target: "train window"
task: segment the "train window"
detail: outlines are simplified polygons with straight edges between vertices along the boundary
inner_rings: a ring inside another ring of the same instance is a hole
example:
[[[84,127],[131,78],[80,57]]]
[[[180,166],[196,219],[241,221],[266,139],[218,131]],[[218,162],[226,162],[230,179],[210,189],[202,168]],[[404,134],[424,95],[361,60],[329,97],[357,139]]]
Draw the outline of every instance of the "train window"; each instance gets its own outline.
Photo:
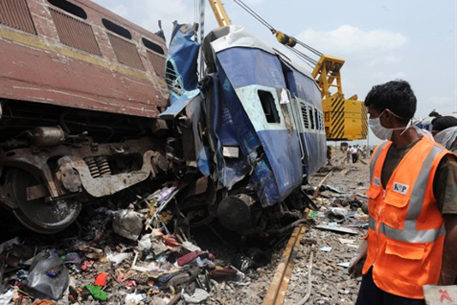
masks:
[[[102,55],[94,34],[92,27],[84,22],[78,19],[66,14],[60,11],[50,8],[51,15],[54,21],[55,26],[59,37],[61,42],[66,45],[92,54],[100,56]]]
[[[132,40],[132,36],[130,32],[131,31],[129,31],[123,27],[112,22],[104,18],[102,18],[102,22],[106,29],[123,37],[130,40],[131,38]]]
[[[315,127],[313,116],[313,111],[311,107],[308,112],[309,114],[309,118],[311,125],[311,129],[313,129],[314,131]]]
[[[184,94],[184,90],[181,85],[181,83],[178,78],[177,72],[171,61],[168,61],[166,65],[166,75],[165,79],[169,89],[175,92],[180,95]]]
[[[317,109],[314,109],[315,121],[316,126],[316,130],[320,130],[320,122],[319,115]]]
[[[142,38],[142,41],[145,47],[157,53],[164,55],[165,53],[164,49],[159,45],[145,38]]]
[[[49,3],[73,15],[83,19],[87,19],[87,15],[83,8],[80,7],[72,3],[65,0],[48,0]]]
[[[0,0],[0,24],[1,24],[32,34],[36,34],[36,32],[26,0]]]
[[[321,126],[321,130],[324,130],[324,125],[325,127],[324,121],[323,114],[324,113],[320,112]]]
[[[259,90],[258,94],[266,119],[268,123],[280,123],[280,119],[279,114],[276,108],[275,100],[271,92]]]
[[[306,129],[309,129],[310,126],[309,121],[307,109],[306,105],[301,105],[301,109],[304,125]]]
[[[153,67],[157,75],[163,78],[165,73],[165,58],[158,55],[164,55],[165,53],[164,49],[159,45],[145,38],[141,38],[144,45],[147,49],[147,53],[149,60]]]

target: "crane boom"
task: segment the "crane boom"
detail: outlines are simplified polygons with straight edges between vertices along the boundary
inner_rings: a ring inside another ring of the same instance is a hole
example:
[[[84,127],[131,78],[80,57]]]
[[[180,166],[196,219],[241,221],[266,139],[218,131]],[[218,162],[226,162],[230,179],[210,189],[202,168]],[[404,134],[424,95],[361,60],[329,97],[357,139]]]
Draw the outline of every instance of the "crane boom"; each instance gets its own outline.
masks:
[[[212,9],[218,23],[220,27],[228,26],[232,24],[231,23],[226,12],[224,7],[221,1],[219,0],[209,0]]]

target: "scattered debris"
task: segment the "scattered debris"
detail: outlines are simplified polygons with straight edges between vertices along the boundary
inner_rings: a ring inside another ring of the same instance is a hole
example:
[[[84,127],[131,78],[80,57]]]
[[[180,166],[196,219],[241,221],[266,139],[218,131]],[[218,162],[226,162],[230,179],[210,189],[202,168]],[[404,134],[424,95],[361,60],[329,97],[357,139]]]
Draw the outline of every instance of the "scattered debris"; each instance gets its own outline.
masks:
[[[332,250],[332,247],[330,247],[326,246],[328,247],[323,247],[319,249],[320,251],[329,252]]]
[[[198,304],[205,301],[209,298],[210,294],[206,291],[200,288],[196,288],[192,295],[188,294],[183,288],[182,294],[183,298],[185,301],[185,302],[193,304]]]
[[[180,227],[168,216],[179,187],[164,187],[151,195],[147,194],[130,204],[118,205],[126,208],[117,211],[117,205],[109,204],[102,207],[87,207],[86,216],[82,213],[77,233],[66,233],[63,238],[22,236],[2,243],[0,247],[0,285],[0,304],[12,302],[48,304],[61,303],[82,304],[98,302],[134,304],[180,304],[184,302],[214,304],[226,303],[249,304],[262,304],[276,268],[281,261],[286,238],[277,240],[258,236],[253,240],[271,243],[267,251],[256,244],[246,243],[237,251],[231,242],[218,243],[228,236],[216,237],[216,245],[208,245],[203,237],[197,243],[185,227]],[[321,208],[316,211],[302,211],[303,221],[316,225],[300,235],[287,259],[294,262],[296,267],[284,276],[278,287],[290,283],[287,293],[282,296],[286,304],[298,304],[307,293],[309,304],[346,303],[354,302],[360,279],[352,279],[347,273],[348,263],[355,255],[359,241],[352,236],[362,233],[366,228],[368,216],[358,207],[351,211],[351,205],[354,201],[367,202],[366,196],[353,191],[360,187],[360,178],[354,179],[363,171],[355,169],[344,176],[326,173],[328,184],[308,188],[313,193],[319,188],[318,196],[314,200]],[[312,275],[308,271],[311,249],[321,249],[314,254]],[[310,275],[313,283],[310,290],[305,290]],[[204,234],[215,234],[212,230],[203,230]],[[339,224],[344,220],[344,228]]]
[[[316,201],[321,203],[320,209],[310,216],[315,225],[306,233],[301,241],[301,249],[297,251],[295,266],[291,277],[284,304],[289,305],[299,304],[309,292],[310,296],[305,304],[355,304],[360,284],[361,278],[352,277],[349,273],[348,264],[356,255],[361,242],[357,237],[365,235],[368,216],[362,205],[367,203],[368,199],[365,195],[361,194],[369,185],[369,167],[359,163],[338,167],[327,167],[326,171],[333,169],[334,174],[328,177],[325,185],[322,185]],[[314,253],[314,259],[312,275],[312,287],[310,293],[307,288],[308,284],[310,247],[315,244],[319,250],[324,247],[331,247],[331,252],[319,251]],[[345,218],[344,227],[337,223],[335,218],[330,220],[327,215],[334,215],[334,207],[342,212]],[[322,177],[313,177],[310,181],[311,185],[316,185],[321,181]],[[309,186],[303,190],[309,194],[314,192],[315,188]],[[351,207],[355,200],[360,202],[362,206],[358,205]],[[332,158],[338,158],[343,155],[336,152]],[[331,190],[329,186],[339,191]]]
[[[345,222],[347,213],[347,210],[342,208],[331,208],[324,213],[331,222],[341,223]]]
[[[57,254],[51,251],[43,251],[36,256],[31,266],[29,274],[26,280],[25,288],[34,298],[58,300],[61,299],[69,284],[69,273],[62,260]]]
[[[332,223],[336,225],[332,225],[330,224],[328,225],[319,225],[314,227],[318,229],[319,229],[332,231],[344,234],[351,234],[355,235],[359,234],[359,232],[355,230],[339,226],[337,226],[336,223]]]
[[[113,231],[118,234],[122,236],[131,240],[137,240],[143,229],[143,225],[142,221],[143,219],[143,215],[134,211],[130,210],[122,210],[114,212],[113,225]]]

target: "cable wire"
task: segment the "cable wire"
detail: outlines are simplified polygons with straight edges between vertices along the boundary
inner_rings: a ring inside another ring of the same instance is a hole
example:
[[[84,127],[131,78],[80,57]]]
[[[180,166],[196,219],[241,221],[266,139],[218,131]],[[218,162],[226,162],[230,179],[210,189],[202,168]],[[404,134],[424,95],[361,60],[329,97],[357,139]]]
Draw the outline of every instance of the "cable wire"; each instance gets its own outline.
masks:
[[[323,54],[310,46],[296,39],[297,43],[299,44],[310,51],[319,56],[322,56]]]
[[[269,29],[272,31],[273,29],[274,31],[274,27],[271,25],[264,19],[260,16],[253,10],[243,2],[240,0],[232,0],[256,19]]]
[[[313,70],[317,64],[317,61],[303,53],[291,47],[287,46],[286,46],[287,48],[301,59],[305,61],[305,63],[311,67]]]
[[[266,27],[274,34],[277,32],[271,24],[270,24],[253,10],[241,0],[232,0],[261,23]],[[290,46],[283,44],[288,48],[300,58],[304,60],[310,67],[314,69],[318,62],[312,58]],[[298,44],[305,48],[316,55],[320,57],[323,55],[322,53],[308,45],[299,40],[294,38],[297,44]]]

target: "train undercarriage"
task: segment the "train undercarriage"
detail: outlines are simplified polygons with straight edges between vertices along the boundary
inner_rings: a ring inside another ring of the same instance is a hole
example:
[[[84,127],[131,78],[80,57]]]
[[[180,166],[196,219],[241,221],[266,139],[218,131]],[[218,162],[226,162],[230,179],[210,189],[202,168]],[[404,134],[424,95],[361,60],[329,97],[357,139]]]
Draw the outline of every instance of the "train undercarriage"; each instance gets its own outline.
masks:
[[[165,157],[165,147],[163,141],[151,135],[155,120],[108,114],[103,115],[81,110],[31,103],[3,100],[2,105],[3,115],[0,126],[2,138],[0,143],[2,171],[0,194],[1,203],[13,212],[24,225],[33,230],[43,233],[53,233],[63,229],[76,219],[82,204],[90,198],[98,198],[111,195],[151,178],[168,170],[168,163]]]
[[[142,183],[146,185],[145,192],[153,193],[156,181],[179,184],[181,192],[176,196],[179,205],[171,208],[176,215],[184,216],[191,227],[207,224],[216,218],[226,227],[242,235],[264,231],[279,234],[289,224],[301,218],[300,210],[309,205],[309,198],[299,190],[284,202],[267,209],[262,208],[254,191],[249,187],[247,179],[241,181],[230,191],[219,189],[211,178],[199,175],[192,162],[186,162],[183,150],[183,134],[178,122],[172,129],[173,122],[162,120],[96,113],[90,111],[16,101],[2,100],[0,156],[2,166],[0,181],[0,205],[11,211],[24,226],[39,233],[52,234],[64,229],[76,220],[83,206],[97,200],[109,198]]]

